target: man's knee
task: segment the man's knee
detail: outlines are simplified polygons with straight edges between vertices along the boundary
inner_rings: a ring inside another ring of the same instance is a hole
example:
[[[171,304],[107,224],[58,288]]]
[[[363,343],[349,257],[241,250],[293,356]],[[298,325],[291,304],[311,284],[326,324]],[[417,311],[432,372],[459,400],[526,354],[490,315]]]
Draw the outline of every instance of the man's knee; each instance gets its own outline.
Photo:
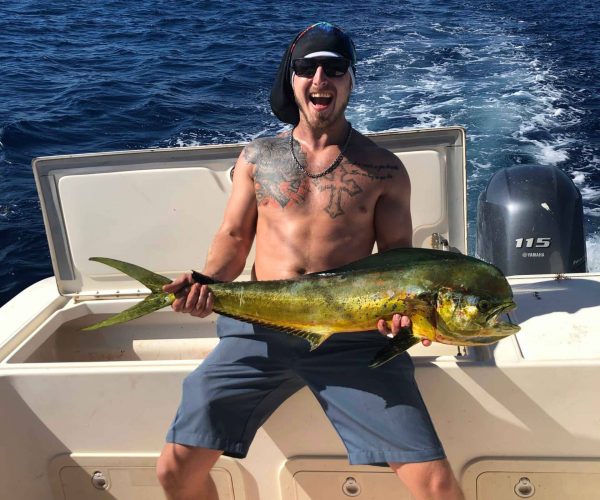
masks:
[[[439,467],[436,467],[431,475],[428,479],[427,486],[430,493],[436,496],[450,492],[456,491],[459,488],[458,483],[450,467],[447,463]]]
[[[167,443],[163,449],[156,466],[156,471],[159,482],[166,491],[173,491],[201,485],[207,481],[210,471],[214,464],[218,459],[222,452],[220,451],[202,448],[196,448],[175,444]]]
[[[417,463],[390,463],[389,465],[403,481],[412,493],[418,498],[453,499],[462,499],[463,497],[460,487],[447,460],[436,460],[436,461]]]
[[[179,477],[182,475],[182,468],[181,463],[174,459],[173,453],[168,453],[166,447],[164,448],[158,459],[156,466],[156,471],[157,477],[161,485],[166,489],[172,489],[177,482]]]

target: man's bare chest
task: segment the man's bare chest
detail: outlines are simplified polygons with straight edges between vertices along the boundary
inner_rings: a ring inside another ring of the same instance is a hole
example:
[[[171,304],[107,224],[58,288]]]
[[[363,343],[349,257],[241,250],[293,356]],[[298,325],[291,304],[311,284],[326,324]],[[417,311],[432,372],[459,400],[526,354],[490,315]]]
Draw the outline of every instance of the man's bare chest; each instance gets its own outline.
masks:
[[[381,165],[355,161],[345,158],[331,171],[315,178],[310,176],[296,163],[284,141],[278,138],[259,143],[259,147],[250,150],[247,159],[254,165],[253,174],[256,197],[259,210],[283,210],[291,214],[325,214],[333,219],[345,214],[350,215],[354,212],[371,212],[387,183],[392,182],[398,167],[394,165]],[[300,161],[307,160],[301,156]]]
[[[269,170],[257,168],[255,175],[255,189],[258,206],[263,209],[268,208],[282,209],[292,212],[314,212],[319,213],[326,212],[332,219],[355,210],[367,211],[374,205],[381,191],[381,186],[358,168],[347,163],[338,166],[334,171],[317,178],[308,177],[305,173],[288,165],[283,168]]]

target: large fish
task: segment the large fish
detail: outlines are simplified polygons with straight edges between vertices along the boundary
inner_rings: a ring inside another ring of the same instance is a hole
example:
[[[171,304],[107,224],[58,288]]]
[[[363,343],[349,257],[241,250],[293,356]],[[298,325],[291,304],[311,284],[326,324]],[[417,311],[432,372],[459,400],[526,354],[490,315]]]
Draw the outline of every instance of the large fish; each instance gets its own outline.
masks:
[[[381,317],[390,323],[394,312],[411,317],[412,328],[404,328],[376,356],[370,366],[379,366],[424,339],[455,345],[475,345],[490,344],[519,331],[519,326],[499,320],[499,315],[515,308],[511,287],[499,269],[478,259],[453,252],[412,248],[403,248],[375,254],[341,267],[292,279],[264,281],[216,282],[198,273],[194,273],[194,280],[208,285],[214,296],[214,311],[223,315],[281,330],[306,339],[313,350],[334,333],[373,330]],[[84,329],[90,330],[131,320],[171,304],[176,296],[162,291],[162,285],[172,282],[167,278],[135,265],[109,258],[95,257],[90,259],[113,267],[143,283],[152,292],[143,301],[117,315]]]

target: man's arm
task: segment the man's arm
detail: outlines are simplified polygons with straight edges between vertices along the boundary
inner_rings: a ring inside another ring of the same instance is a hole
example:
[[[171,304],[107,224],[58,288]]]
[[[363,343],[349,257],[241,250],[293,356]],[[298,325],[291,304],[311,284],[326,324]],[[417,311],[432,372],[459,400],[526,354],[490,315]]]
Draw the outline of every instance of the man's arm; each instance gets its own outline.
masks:
[[[408,174],[401,161],[393,155],[395,162],[398,166],[398,174],[386,186],[376,206],[375,217],[375,228],[378,251],[383,251],[395,248],[412,246],[412,219],[410,209],[411,186]],[[391,329],[387,325],[384,319],[380,319],[377,323],[377,328],[381,334],[388,336],[394,336],[398,334],[401,328],[410,327],[410,317],[395,313],[392,318]],[[426,347],[432,343],[427,339],[421,341]]]
[[[234,279],[242,272],[255,235],[257,215],[257,209],[253,177],[253,171],[254,165],[246,160],[245,150],[236,161],[233,177],[232,190],[225,211],[222,223],[211,244],[202,273],[221,281],[230,281]],[[175,293],[178,297],[171,306],[175,311],[189,313],[194,316],[205,317],[212,311],[213,299],[206,285],[196,284],[189,273],[185,273],[170,284],[162,288],[166,291]]]
[[[393,154],[389,153],[394,163],[398,168],[396,175],[391,179],[387,180],[385,188],[376,205],[374,219],[377,247],[380,252],[395,248],[412,246],[412,221],[410,207],[411,186],[409,176],[402,162]]]
[[[255,236],[257,216],[257,208],[253,174],[254,165],[246,160],[245,151],[243,151],[236,163],[234,170],[231,195],[225,210],[222,223],[210,246],[205,265],[202,272],[206,275],[221,281],[233,281],[243,270]]]

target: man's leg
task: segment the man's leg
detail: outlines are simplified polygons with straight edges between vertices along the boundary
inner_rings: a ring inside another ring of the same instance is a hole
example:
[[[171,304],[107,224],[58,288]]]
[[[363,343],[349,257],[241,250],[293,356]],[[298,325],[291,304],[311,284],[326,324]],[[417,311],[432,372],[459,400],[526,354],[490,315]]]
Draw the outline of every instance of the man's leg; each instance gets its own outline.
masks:
[[[197,448],[171,443],[167,443],[164,447],[157,463],[157,475],[166,495],[168,500],[218,500],[216,488],[209,474],[211,469],[222,453],[221,451],[203,448]]]
[[[290,349],[290,335],[260,329],[256,332],[253,326],[233,319],[220,317],[216,326],[221,341],[205,360],[183,381],[182,400],[176,416],[167,434],[167,441],[157,465],[157,475],[170,500],[177,499],[212,500],[217,498],[214,485],[209,476],[210,470],[223,452],[228,456],[244,458],[257,430],[280,404],[304,385],[303,381],[289,369],[293,353]],[[296,343],[304,344],[304,340],[297,338]]]
[[[390,466],[404,483],[416,500],[464,500],[464,496],[447,460],[445,459],[418,463],[389,463]]]

